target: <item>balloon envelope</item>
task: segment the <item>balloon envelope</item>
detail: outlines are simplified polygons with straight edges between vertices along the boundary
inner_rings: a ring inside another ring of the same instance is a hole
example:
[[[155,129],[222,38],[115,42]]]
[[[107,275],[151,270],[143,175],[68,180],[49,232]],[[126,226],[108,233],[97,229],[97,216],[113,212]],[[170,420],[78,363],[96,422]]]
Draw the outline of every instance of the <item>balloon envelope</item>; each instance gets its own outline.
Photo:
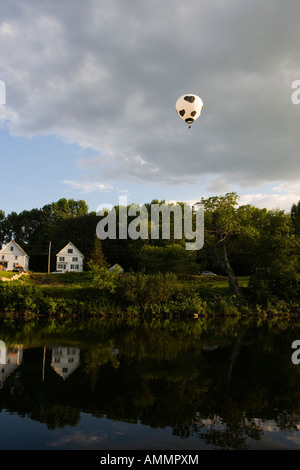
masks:
[[[183,120],[189,124],[191,124],[201,115],[203,108],[203,103],[202,99],[198,96],[194,94],[186,94],[177,99],[176,106],[176,110],[179,115]]]

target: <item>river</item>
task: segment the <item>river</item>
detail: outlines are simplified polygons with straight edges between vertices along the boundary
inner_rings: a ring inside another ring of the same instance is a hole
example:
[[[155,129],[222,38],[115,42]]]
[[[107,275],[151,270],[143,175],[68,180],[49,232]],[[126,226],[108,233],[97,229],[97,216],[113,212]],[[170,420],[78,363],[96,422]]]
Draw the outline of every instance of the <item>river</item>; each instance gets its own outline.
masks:
[[[300,337],[300,319],[274,318],[201,318],[185,320],[175,319],[73,319],[33,318],[25,320],[9,318],[0,319],[0,450],[142,450],[177,449],[186,450],[249,449],[300,449],[300,365],[292,361],[292,343]]]

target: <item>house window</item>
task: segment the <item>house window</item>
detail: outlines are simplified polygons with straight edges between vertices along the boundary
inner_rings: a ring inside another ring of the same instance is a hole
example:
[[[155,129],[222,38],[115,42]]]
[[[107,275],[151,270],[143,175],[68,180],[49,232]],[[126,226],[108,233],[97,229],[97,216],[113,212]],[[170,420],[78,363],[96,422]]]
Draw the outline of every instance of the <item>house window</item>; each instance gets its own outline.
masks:
[[[66,269],[66,264],[59,264],[58,262],[57,267],[57,269]]]
[[[71,247],[69,250],[68,248],[68,253],[73,253],[73,249]]]
[[[5,255],[2,255],[2,260],[6,259],[5,258]]]
[[[76,265],[72,264],[71,265],[71,269],[79,270],[79,266],[77,263]]]
[[[75,262],[79,261],[78,260],[78,257],[72,257],[72,261]]]
[[[68,373],[68,368],[64,367],[62,370],[63,373]]]
[[[18,258],[17,254],[15,257],[15,260],[19,259]]]
[[[14,248],[14,247],[12,245],[10,248],[12,252]]]
[[[65,261],[65,257],[59,257],[59,261]]]

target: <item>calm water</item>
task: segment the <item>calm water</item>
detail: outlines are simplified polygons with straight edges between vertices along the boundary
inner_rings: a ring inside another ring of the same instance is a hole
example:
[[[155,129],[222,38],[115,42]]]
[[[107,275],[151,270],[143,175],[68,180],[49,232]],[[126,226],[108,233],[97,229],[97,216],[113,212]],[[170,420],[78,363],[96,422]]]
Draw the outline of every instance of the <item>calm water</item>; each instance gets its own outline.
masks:
[[[0,449],[34,450],[61,449],[65,450],[180,449],[300,449],[300,365],[292,364],[292,341],[300,338],[300,320],[262,319],[240,320],[230,318],[226,320],[109,320],[37,320],[17,321],[10,319],[0,319]]]

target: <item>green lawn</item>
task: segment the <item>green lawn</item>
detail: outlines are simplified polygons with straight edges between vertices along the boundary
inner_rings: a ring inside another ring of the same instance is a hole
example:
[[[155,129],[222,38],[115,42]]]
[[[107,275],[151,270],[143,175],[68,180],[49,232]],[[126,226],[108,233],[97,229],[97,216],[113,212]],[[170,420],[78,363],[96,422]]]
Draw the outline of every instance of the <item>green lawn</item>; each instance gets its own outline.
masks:
[[[85,295],[86,291],[90,291],[91,287],[91,278],[89,272],[75,273],[70,272],[70,273],[59,274],[33,273],[23,278],[23,282],[40,286],[46,294],[56,297],[67,297],[65,298],[76,297],[80,298]],[[228,278],[220,276],[214,277],[193,276],[192,279],[179,281],[184,284],[187,292],[193,292],[197,293],[204,298],[210,298],[222,296],[228,297],[232,295],[229,285]],[[250,278],[245,276],[243,277],[238,277],[238,282],[241,287],[247,287],[249,279]]]
[[[89,273],[85,272],[79,273],[70,272],[68,273],[57,274],[39,273],[30,273],[26,281],[26,282],[42,286],[63,286],[67,285],[78,286],[87,286],[90,284],[90,280]]]
[[[231,293],[228,279],[225,277],[210,277],[197,276],[191,281],[190,281],[194,289],[197,289],[198,293],[204,295],[210,294],[214,296],[217,295],[228,295]],[[237,278],[239,283],[240,287],[248,287],[249,277],[247,276],[241,276]]]
[[[40,285],[64,285],[68,284],[77,285],[85,285],[85,286],[90,284],[90,274],[87,272],[77,273],[71,272],[60,274],[36,273],[31,273],[28,277],[28,282]],[[229,286],[227,277],[220,276],[214,277],[207,277],[196,275],[191,278],[189,282],[195,283],[204,287],[209,287],[214,286],[219,289],[223,288],[227,288]],[[241,287],[245,287],[248,285],[249,277],[247,276],[241,276],[237,278]],[[7,276],[15,274],[15,273],[4,272]]]
[[[17,273],[10,271],[0,271],[0,279],[1,277],[4,278],[10,278],[14,276],[16,273],[17,275]]]

